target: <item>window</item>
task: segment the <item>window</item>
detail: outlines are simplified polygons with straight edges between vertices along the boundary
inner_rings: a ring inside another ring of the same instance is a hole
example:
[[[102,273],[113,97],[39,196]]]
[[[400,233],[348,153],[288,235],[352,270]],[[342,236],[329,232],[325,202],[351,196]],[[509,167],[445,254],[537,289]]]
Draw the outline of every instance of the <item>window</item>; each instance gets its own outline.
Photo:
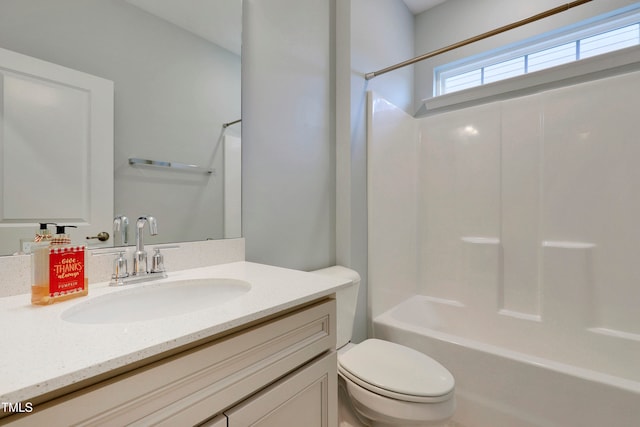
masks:
[[[442,95],[542,70],[586,58],[611,52],[640,44],[640,7],[636,6],[617,13],[608,14],[579,25],[521,42],[502,49],[496,50],[477,56],[441,66],[435,69],[435,96]]]

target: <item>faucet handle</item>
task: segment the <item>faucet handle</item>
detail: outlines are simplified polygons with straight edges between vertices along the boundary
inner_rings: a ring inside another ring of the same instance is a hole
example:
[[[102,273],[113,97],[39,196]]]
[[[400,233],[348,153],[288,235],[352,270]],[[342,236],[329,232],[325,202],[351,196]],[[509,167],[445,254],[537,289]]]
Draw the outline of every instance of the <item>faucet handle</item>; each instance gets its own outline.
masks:
[[[124,251],[120,251],[118,255],[114,262],[114,271],[112,275],[112,279],[116,281],[129,276],[128,269],[127,261],[124,255]]]
[[[114,232],[121,232],[121,242],[124,246],[128,244],[128,229],[129,221],[127,217],[123,215],[118,215],[114,218],[113,227]]]
[[[152,258],[152,263],[151,272],[154,273],[161,273],[165,272],[164,262],[164,258],[160,251],[160,248],[155,248],[155,250],[154,254]]]

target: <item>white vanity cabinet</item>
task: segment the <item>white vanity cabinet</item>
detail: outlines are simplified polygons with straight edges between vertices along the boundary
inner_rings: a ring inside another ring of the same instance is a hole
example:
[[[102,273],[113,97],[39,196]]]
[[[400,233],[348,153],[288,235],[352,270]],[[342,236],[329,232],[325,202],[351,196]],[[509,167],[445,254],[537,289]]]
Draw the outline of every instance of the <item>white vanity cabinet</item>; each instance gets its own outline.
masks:
[[[45,425],[50,426],[86,425],[97,426],[178,426],[203,425],[212,427],[257,425],[262,426],[277,426],[296,425],[337,427],[337,385],[335,339],[335,299],[325,298],[274,317],[251,324],[232,333],[209,339],[197,346],[83,388],[45,403],[35,405],[32,414],[15,415],[0,419],[0,425],[23,426]]]

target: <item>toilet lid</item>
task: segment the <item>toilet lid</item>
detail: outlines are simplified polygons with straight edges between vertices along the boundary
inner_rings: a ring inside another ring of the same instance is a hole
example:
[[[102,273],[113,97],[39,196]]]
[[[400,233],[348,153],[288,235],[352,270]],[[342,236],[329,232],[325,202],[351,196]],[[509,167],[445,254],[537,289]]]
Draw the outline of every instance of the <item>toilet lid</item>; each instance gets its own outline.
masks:
[[[339,370],[350,379],[373,392],[402,400],[419,401],[423,398],[427,401],[447,395],[453,391],[455,383],[453,377],[449,371],[439,363],[425,354],[401,345],[376,339],[367,339],[338,357]]]

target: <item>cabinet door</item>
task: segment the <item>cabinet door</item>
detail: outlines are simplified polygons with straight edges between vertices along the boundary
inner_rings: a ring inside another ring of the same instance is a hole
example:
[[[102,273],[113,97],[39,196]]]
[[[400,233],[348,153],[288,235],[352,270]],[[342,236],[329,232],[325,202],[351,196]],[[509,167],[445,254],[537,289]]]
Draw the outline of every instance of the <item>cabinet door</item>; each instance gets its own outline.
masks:
[[[228,418],[228,427],[243,427],[248,426],[271,427],[293,426],[318,427],[337,427],[337,357],[334,351],[317,360],[308,364],[240,404],[225,412]]]
[[[32,240],[39,222],[52,222],[79,226],[79,230],[71,233],[74,243],[94,244],[98,240],[85,241],[85,236],[95,236],[98,232],[111,230],[113,217],[113,82],[81,72],[0,48],[0,254],[8,254],[20,250],[20,239]]]

